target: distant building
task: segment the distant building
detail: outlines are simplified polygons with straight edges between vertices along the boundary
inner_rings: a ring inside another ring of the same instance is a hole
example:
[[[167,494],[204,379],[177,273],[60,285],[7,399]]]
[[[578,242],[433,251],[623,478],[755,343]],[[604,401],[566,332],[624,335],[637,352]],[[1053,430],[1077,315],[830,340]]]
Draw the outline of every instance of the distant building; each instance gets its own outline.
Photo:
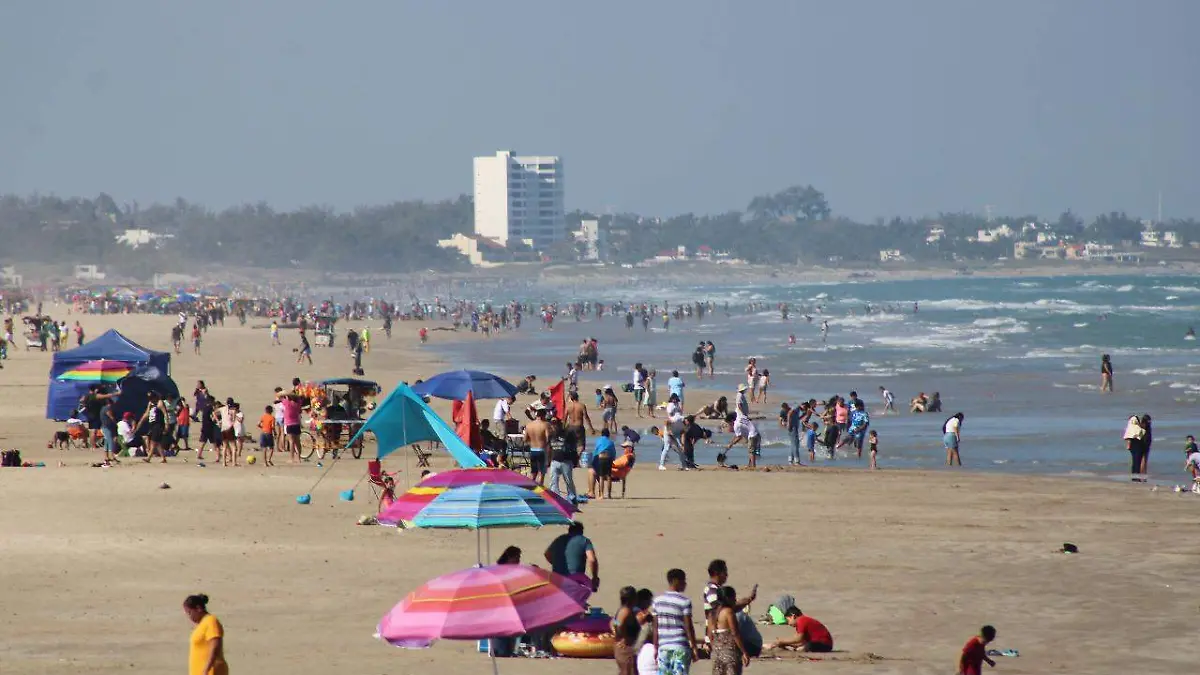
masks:
[[[12,287],[19,288],[23,286],[23,279],[22,275],[16,273],[15,267],[11,266],[0,267],[0,287]]]
[[[927,244],[932,244],[942,240],[945,236],[945,229],[939,226],[935,226],[929,230],[926,240]]]
[[[438,241],[438,247],[455,250],[467,258],[472,266],[487,267],[510,262],[536,262],[540,259],[532,249],[532,241],[509,239],[509,246],[504,246],[489,238],[471,234],[456,233],[451,238]]]
[[[87,265],[74,265],[74,278],[81,280],[93,281],[102,280],[107,276],[104,272],[100,271],[98,266],[93,264]]]
[[[168,234],[160,234],[144,229],[128,229],[115,237],[118,242],[135,249],[145,245],[153,244],[157,245],[160,241],[174,237],[174,235]]]
[[[512,239],[530,239],[536,249],[546,248],[567,238],[564,204],[563,168],[561,159],[556,156],[518,156],[509,151],[499,151],[493,156],[474,157],[474,204],[475,234],[505,245]]]
[[[982,229],[978,230],[976,240],[980,243],[993,243],[1001,239],[1012,239],[1015,233],[1006,223],[996,228]]]
[[[1145,247],[1181,248],[1183,244],[1176,231],[1158,232],[1153,223],[1149,221],[1143,221],[1143,230],[1140,236],[1140,244]]]
[[[901,262],[905,260],[905,256],[897,249],[879,250],[879,257],[881,262]]]
[[[599,219],[583,219],[581,223],[581,228],[576,234],[576,240],[584,245],[583,260],[592,261],[603,261],[607,256],[607,234],[600,226]]]

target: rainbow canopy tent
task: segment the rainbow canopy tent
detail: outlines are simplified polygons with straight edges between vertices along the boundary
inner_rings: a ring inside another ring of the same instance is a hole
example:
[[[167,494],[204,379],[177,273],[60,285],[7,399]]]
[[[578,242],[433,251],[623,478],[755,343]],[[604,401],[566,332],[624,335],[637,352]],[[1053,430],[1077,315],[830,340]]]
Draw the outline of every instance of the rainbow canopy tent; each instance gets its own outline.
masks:
[[[459,465],[464,468],[481,467],[485,465],[447,423],[443,420],[406,384],[400,383],[377,408],[368,420],[359,429],[348,445],[352,445],[367,431],[373,432],[377,438],[378,457],[382,458],[401,448],[422,441],[439,441]]]
[[[78,405],[79,399],[95,381],[63,377],[69,373],[79,370],[87,363],[102,361],[117,361],[129,365],[134,372],[147,365],[158,371],[156,377],[170,377],[170,354],[147,349],[130,340],[114,329],[109,331],[75,349],[55,353],[49,375],[46,414],[47,419],[64,420],[70,417]]]

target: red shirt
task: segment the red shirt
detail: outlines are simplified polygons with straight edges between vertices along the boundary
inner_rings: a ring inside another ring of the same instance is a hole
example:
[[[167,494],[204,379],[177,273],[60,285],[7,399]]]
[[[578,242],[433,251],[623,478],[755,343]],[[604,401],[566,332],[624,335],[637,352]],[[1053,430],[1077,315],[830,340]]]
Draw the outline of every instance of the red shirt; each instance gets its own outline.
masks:
[[[981,675],[983,662],[986,655],[986,649],[980,638],[977,636],[971,638],[963,648],[959,666],[961,675]]]
[[[796,622],[795,627],[797,635],[805,636],[806,642],[826,644],[833,648],[833,639],[829,631],[822,623],[815,619],[805,615],[796,618]]]

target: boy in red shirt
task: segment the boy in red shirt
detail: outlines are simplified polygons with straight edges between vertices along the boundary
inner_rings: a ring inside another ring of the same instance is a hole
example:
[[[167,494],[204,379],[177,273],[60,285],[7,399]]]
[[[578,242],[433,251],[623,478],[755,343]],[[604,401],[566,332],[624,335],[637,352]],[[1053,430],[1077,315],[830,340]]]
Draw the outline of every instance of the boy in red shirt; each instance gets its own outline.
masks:
[[[995,662],[987,656],[986,646],[996,638],[996,629],[989,625],[984,625],[981,630],[979,635],[971,638],[963,648],[959,664],[958,675],[982,675],[982,665],[985,661],[990,667],[995,667]]]
[[[788,609],[785,615],[788,625],[794,627],[796,632],[795,636],[783,639],[765,646],[764,650],[779,648],[791,648],[802,652],[821,653],[833,652],[833,639],[830,632],[822,623],[815,619],[804,615],[799,608],[793,607]]]

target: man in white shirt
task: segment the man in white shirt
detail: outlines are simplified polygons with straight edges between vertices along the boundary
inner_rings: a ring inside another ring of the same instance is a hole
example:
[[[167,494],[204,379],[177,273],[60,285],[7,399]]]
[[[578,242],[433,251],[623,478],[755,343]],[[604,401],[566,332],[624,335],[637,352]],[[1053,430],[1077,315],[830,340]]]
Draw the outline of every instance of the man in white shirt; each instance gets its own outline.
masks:
[[[726,453],[736,444],[745,441],[748,447],[748,460],[747,465],[750,469],[756,467],[756,461],[761,452],[761,436],[756,426],[752,420],[740,412],[728,414],[726,421],[731,426],[734,437],[727,446]]]
[[[504,430],[506,421],[511,418],[511,406],[515,401],[515,396],[510,396],[498,400],[494,408],[493,415],[493,425],[496,430],[500,431]]]
[[[134,416],[132,412],[126,412],[117,426],[117,431],[121,441],[122,449],[130,449],[129,455],[134,457],[134,451],[131,449],[141,446],[140,439],[137,438]]]
[[[568,392],[578,392],[579,363],[568,363],[568,372],[566,377]]]

